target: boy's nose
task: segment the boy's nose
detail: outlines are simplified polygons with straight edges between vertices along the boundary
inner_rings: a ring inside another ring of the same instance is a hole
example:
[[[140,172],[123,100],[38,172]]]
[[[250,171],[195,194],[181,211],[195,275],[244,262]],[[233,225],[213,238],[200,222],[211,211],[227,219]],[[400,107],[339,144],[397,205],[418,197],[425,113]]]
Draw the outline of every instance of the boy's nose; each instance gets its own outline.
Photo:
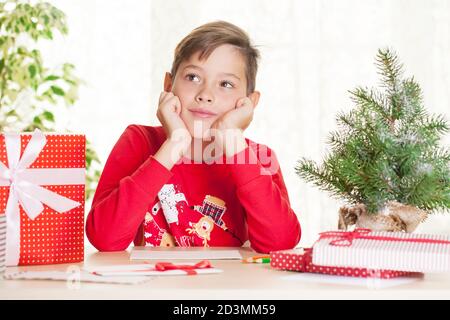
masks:
[[[200,96],[197,96],[197,102],[206,102],[210,103],[212,102],[212,98],[207,96],[202,95],[198,95]]]
[[[213,101],[213,97],[212,93],[208,90],[204,88],[204,89],[199,92],[198,93],[196,97],[196,101],[200,103],[212,103]]]

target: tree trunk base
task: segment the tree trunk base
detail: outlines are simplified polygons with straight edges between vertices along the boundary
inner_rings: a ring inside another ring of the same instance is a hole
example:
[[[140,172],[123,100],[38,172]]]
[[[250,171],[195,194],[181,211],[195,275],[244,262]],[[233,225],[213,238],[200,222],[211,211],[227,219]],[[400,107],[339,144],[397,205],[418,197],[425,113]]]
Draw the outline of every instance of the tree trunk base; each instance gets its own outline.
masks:
[[[394,201],[389,201],[386,205],[383,210],[375,214],[369,214],[364,204],[359,204],[352,206],[345,206],[340,208],[339,213],[339,219],[338,228],[341,230],[347,230],[353,225],[357,228],[366,228],[375,231],[402,231],[410,233],[414,231],[420,223],[424,221],[427,216],[426,212],[416,207],[399,203]]]

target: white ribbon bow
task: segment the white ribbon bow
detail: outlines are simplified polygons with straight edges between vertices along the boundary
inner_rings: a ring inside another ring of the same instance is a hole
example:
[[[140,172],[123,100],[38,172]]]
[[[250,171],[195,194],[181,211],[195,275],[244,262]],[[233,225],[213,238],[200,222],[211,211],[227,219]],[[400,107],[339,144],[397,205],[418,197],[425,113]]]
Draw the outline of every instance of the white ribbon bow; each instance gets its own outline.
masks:
[[[79,206],[81,203],[74,201],[40,186],[42,185],[85,184],[85,168],[49,169],[30,169],[29,167],[38,157],[47,142],[45,135],[40,130],[36,129],[33,133],[29,142],[20,159],[21,143],[21,139],[20,134],[14,133],[5,133],[5,143],[9,167],[0,161],[0,186],[10,186],[9,196],[6,207],[7,231],[7,236],[6,265],[17,265],[19,261],[20,251],[20,218],[19,203],[29,218],[33,220],[43,212],[44,208],[43,204],[58,212],[63,213]]]

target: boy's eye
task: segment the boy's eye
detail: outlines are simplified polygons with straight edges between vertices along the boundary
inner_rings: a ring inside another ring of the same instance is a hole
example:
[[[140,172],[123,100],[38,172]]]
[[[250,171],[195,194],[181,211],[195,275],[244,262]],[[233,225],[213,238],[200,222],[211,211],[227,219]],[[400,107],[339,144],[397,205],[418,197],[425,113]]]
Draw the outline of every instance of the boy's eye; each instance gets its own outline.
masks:
[[[194,81],[194,78],[198,78],[198,76],[194,74],[187,74],[186,77],[189,81]]]
[[[200,82],[198,81],[200,81],[199,77],[195,74],[191,73],[188,74],[184,77],[190,81]],[[234,84],[229,81],[222,81],[221,84],[222,87],[229,88],[234,88]]]
[[[232,83],[228,81],[224,81],[220,84],[225,85],[226,88],[232,88],[234,87],[233,83]]]

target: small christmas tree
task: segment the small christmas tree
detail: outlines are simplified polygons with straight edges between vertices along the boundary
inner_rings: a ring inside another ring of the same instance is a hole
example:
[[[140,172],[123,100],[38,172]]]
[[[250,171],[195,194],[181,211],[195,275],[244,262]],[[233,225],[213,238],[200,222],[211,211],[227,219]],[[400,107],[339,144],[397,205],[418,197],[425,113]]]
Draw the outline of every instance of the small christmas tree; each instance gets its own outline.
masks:
[[[368,215],[379,213],[390,201],[418,208],[428,213],[439,209],[448,210],[450,206],[450,152],[439,146],[440,137],[449,131],[449,127],[442,115],[431,116],[425,111],[420,85],[412,78],[402,79],[403,67],[399,62],[395,53],[388,49],[377,51],[376,64],[382,79],[382,90],[359,87],[349,92],[356,107],[347,113],[341,113],[337,116],[338,130],[330,133],[328,143],[332,150],[325,158],[322,165],[318,165],[313,161],[303,158],[297,164],[296,171],[299,176],[337,197],[345,199],[350,204],[359,206],[363,205]]]

